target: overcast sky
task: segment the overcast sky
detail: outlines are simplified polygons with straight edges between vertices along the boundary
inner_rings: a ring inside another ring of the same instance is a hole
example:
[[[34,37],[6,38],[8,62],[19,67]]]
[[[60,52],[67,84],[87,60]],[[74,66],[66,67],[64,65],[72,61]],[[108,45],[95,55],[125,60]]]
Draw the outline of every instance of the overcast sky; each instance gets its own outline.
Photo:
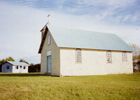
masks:
[[[43,26],[47,23],[48,19],[47,16],[49,12],[51,15],[49,19],[51,24],[51,25],[64,27],[80,29],[85,30],[91,30],[96,31],[116,34],[121,38],[127,43],[132,43],[137,44],[140,48],[140,0],[0,0],[0,59],[2,59],[11,56],[17,61],[19,61],[19,59],[23,59],[29,62],[30,63],[40,63],[40,54],[38,54],[38,50],[40,45],[41,40],[41,35],[40,31]]]

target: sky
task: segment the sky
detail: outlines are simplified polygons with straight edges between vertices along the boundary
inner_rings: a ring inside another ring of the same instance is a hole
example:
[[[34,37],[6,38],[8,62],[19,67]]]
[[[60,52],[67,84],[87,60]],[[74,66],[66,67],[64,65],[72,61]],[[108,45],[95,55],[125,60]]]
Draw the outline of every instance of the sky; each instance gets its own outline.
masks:
[[[70,28],[77,29],[87,30],[101,32],[116,34],[117,35],[127,43],[133,43],[139,46],[140,48],[140,0],[0,0],[0,59],[2,59],[10,56],[12,57],[17,61],[21,60],[19,59],[24,59],[30,63],[34,63],[35,64],[40,63],[40,56],[41,56],[38,52],[41,41],[41,35],[40,31],[48,21],[48,19],[51,24],[51,25]],[[50,15],[49,19],[47,18],[48,14],[50,14]]]

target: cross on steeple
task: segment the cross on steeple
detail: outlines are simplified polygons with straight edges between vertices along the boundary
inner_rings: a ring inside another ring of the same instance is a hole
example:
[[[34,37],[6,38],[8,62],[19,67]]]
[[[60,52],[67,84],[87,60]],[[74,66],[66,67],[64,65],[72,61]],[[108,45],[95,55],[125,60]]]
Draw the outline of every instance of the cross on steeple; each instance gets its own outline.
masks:
[[[49,13],[47,17],[48,17],[48,20],[47,25],[50,25],[49,19],[50,15]]]
[[[48,14],[48,17],[47,15],[48,18],[48,22],[49,20],[50,14]]]

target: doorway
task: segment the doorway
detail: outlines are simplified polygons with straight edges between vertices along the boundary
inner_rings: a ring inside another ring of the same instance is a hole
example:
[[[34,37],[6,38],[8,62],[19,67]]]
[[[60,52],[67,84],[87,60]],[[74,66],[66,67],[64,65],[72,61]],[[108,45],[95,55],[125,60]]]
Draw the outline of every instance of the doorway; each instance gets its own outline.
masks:
[[[20,66],[20,74],[22,71],[22,66]]]
[[[51,56],[47,56],[47,68],[46,72],[49,73],[51,73]]]

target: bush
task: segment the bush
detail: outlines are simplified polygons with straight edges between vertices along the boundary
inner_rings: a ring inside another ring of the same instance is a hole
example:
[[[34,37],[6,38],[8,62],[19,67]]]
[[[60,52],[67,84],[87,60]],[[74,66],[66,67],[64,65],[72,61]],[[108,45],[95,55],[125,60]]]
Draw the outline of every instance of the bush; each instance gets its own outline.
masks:
[[[36,65],[32,64],[29,66],[28,72],[40,72],[40,64],[34,64]]]

